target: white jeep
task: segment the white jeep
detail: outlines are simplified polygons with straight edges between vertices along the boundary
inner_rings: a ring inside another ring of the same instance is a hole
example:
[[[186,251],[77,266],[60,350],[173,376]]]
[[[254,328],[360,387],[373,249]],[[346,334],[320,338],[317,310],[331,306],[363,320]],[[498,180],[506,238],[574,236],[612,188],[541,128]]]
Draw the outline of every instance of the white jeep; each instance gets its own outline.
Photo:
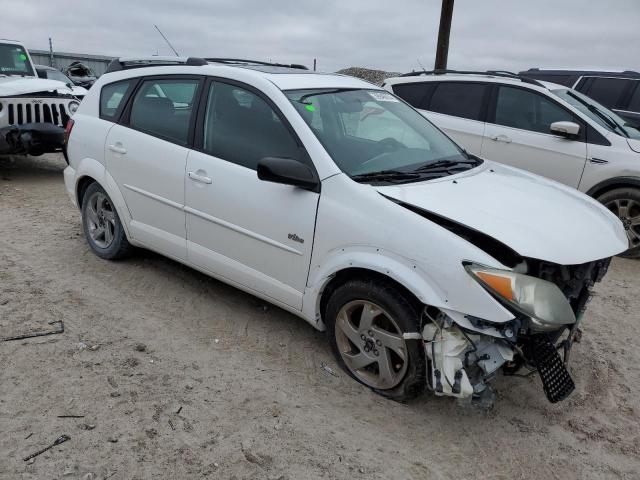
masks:
[[[64,143],[64,130],[69,118],[77,109],[81,99],[63,82],[39,78],[27,49],[20,42],[0,40],[0,154],[23,154],[38,155],[49,152],[61,151]]]

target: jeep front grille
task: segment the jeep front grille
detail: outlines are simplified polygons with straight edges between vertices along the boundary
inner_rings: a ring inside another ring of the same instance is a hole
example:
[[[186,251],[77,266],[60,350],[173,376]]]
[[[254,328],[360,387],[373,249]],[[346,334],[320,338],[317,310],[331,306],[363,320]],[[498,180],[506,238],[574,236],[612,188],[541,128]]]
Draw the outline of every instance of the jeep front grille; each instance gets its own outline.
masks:
[[[46,103],[43,99],[43,103],[30,103],[33,101],[23,102],[13,101],[8,104],[8,121],[9,125],[15,124],[20,125],[28,123],[51,123],[65,128],[69,116],[63,103],[58,103],[50,102]]]

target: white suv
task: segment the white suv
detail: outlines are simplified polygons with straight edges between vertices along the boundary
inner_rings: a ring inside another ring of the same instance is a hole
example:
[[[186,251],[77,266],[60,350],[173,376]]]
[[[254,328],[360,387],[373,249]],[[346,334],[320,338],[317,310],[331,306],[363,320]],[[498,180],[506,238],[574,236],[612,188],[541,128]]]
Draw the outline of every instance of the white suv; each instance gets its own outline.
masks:
[[[602,279],[611,258],[629,245],[620,221],[599,203],[573,190],[531,174],[470,156],[411,107],[383,89],[354,78],[250,61],[155,58],[151,60],[117,60],[90,90],[73,119],[67,145],[70,165],[63,174],[71,200],[80,206],[85,234],[91,249],[102,258],[117,259],[130,252],[132,245],[149,248],[278,305],[326,332],[338,361],[352,377],[390,398],[406,399],[429,387],[438,394],[469,398],[491,394],[486,384],[503,366],[508,374],[524,366],[539,369],[548,398],[556,402],[570,393],[574,386],[555,347],[569,351],[593,283]]]
[[[411,74],[386,80],[384,86],[421,111],[428,118],[473,154],[539,174],[578,189],[599,200],[620,218],[624,225],[631,246],[624,256],[640,258],[640,130],[626,124],[624,119],[583,94],[564,86],[522,77],[506,72],[488,72],[484,73],[445,71],[433,71]]]

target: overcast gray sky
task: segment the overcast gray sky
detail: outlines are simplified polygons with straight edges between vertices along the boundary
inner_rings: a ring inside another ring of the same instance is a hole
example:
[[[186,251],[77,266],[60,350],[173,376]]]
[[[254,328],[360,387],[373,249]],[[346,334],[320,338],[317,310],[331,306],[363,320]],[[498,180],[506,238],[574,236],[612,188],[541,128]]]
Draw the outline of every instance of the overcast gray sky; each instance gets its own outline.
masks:
[[[418,59],[427,69],[433,66],[441,0],[397,0],[393,1],[359,0],[134,0],[0,0],[1,36],[24,41],[31,48],[48,49],[48,36],[53,37],[54,50],[124,56],[172,53],[152,25],[157,23],[181,55],[235,57],[311,64],[315,56],[320,70],[332,71],[348,66],[361,66],[406,72],[418,68]],[[461,69],[500,69],[519,70],[534,66],[575,68],[586,67],[640,69],[640,0],[456,0],[450,44],[449,67]]]

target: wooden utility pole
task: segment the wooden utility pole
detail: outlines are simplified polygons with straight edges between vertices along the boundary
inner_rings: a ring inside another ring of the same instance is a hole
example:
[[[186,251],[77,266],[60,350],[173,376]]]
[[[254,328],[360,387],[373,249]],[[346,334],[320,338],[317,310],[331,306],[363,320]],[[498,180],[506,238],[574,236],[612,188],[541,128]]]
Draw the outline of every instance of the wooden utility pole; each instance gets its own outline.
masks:
[[[54,67],[54,56],[51,37],[49,37],[49,66]]]
[[[450,33],[451,27],[454,4],[454,0],[442,0],[442,5],[438,36],[438,40],[435,59],[435,69],[446,69],[447,65]]]

